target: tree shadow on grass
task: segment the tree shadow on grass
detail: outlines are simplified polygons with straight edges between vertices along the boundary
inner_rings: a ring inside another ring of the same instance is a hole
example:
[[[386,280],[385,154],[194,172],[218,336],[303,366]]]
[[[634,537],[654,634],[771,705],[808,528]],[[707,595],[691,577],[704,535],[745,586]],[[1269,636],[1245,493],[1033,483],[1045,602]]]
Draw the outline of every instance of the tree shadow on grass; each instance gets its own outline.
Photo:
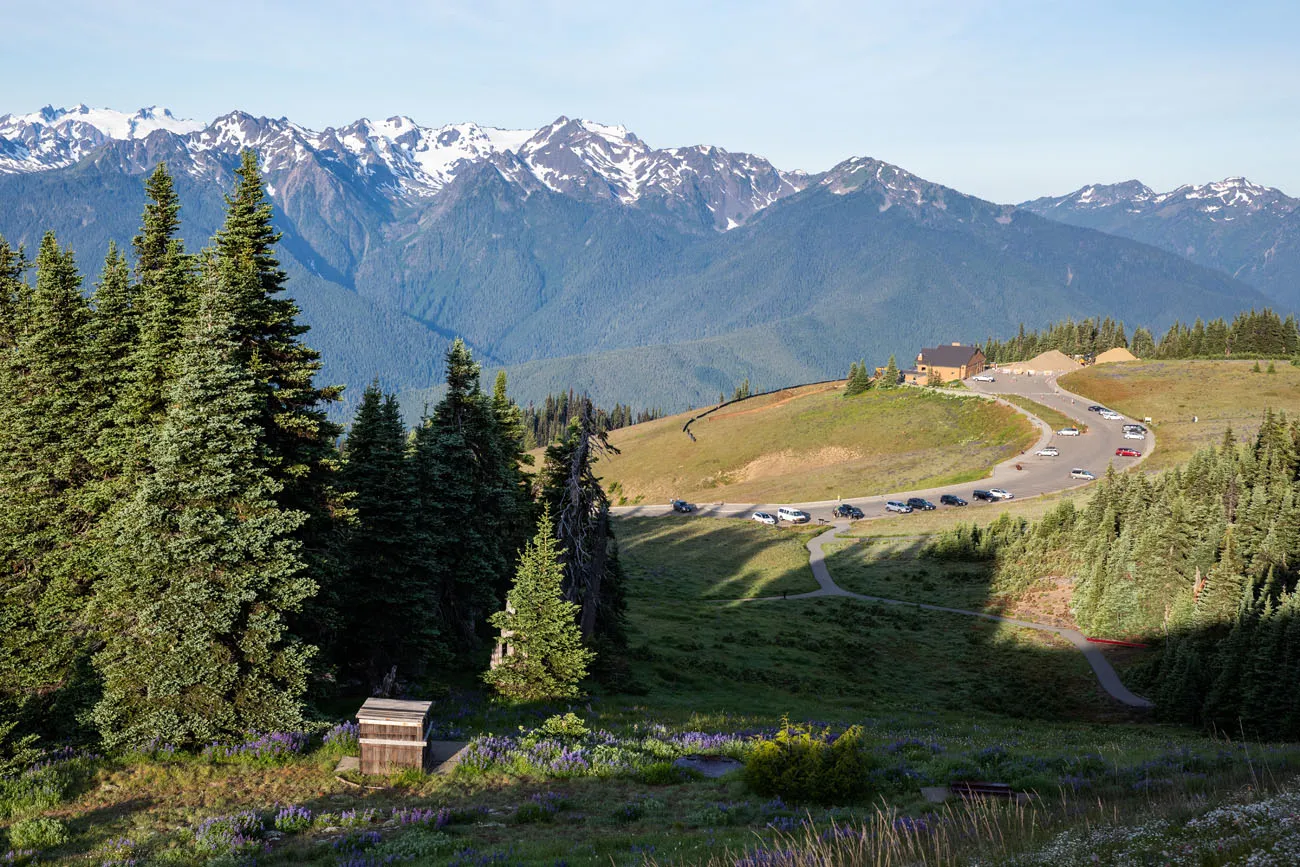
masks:
[[[720,707],[768,712],[786,704],[827,719],[842,711],[865,712],[875,708],[957,711],[1060,720],[1117,721],[1145,718],[1105,693],[1083,655],[1062,638],[973,616],[842,597],[780,598],[783,586],[790,595],[816,588],[801,537],[795,540],[736,526],[740,521],[696,519],[674,525],[664,518],[620,522],[617,528],[629,579],[630,635],[637,672],[651,688],[651,700],[714,710]],[[939,563],[921,558],[924,536],[886,545],[859,541],[827,554],[828,569],[841,588],[875,596],[1031,619],[1011,610],[991,589],[992,570],[980,564]],[[768,598],[724,601],[714,595],[735,588]],[[798,557],[772,557],[769,548],[797,545]],[[763,562],[761,575],[746,579],[745,570]]]

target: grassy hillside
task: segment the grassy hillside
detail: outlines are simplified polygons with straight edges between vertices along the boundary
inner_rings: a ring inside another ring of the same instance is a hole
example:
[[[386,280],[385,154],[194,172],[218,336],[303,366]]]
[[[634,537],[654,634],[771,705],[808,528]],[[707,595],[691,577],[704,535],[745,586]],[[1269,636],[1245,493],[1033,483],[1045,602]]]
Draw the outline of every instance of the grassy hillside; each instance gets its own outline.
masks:
[[[635,676],[649,691],[647,701],[654,707],[684,711],[706,708],[773,716],[788,713],[802,717],[831,718],[921,707],[933,710],[976,708],[989,712],[1044,718],[1102,718],[1112,711],[1082,656],[1054,638],[988,621],[838,598],[775,600],[785,588],[792,592],[815,589],[802,545],[808,533],[790,533],[740,519],[676,520],[670,517],[623,520],[616,525],[629,582],[629,632]],[[736,598],[758,595],[759,587],[768,600],[741,602]]]
[[[1149,470],[1167,469],[1185,462],[1198,448],[1218,442],[1229,425],[1239,435],[1254,433],[1266,408],[1300,414],[1300,369],[1283,361],[1275,362],[1275,374],[1252,372],[1255,361],[1189,361],[1131,362],[1090,367],[1061,378],[1059,383],[1065,388],[1136,418],[1151,417],[1159,446],[1142,468]],[[1267,361],[1259,363],[1263,370],[1269,366]]]
[[[475,690],[454,689],[434,702],[435,737],[472,742],[465,760],[449,775],[400,774],[365,778],[333,771],[339,756],[356,753],[355,735],[336,729],[331,738],[259,738],[237,749],[185,754],[160,746],[145,753],[108,758],[62,749],[19,776],[0,779],[0,850],[15,849],[2,863],[139,864],[416,864],[628,865],[654,863],[781,864],[775,853],[795,846],[836,850],[816,863],[982,863],[1166,863],[1131,851],[1146,835],[1097,831],[1107,823],[1148,821],[1161,845],[1205,847],[1206,857],[1176,863],[1237,864],[1212,855],[1273,847],[1295,805],[1286,801],[1277,817],[1244,807],[1207,830],[1187,827],[1186,820],[1248,788],[1253,800],[1289,783],[1300,766],[1300,751],[1291,745],[1232,744],[1168,726],[1107,721],[1106,703],[1078,652],[968,618],[833,599],[735,602],[735,598],[810,587],[803,531],[776,530],[741,521],[668,518],[617,521],[627,574],[633,672],[628,694],[596,693],[568,707],[488,704]],[[758,793],[738,775],[708,780],[673,770],[672,759],[701,753],[747,759],[786,717],[833,733],[858,723],[870,765],[868,796],[831,804],[799,803]],[[919,789],[960,779],[999,780],[1042,797],[1007,810],[929,804]],[[873,562],[862,542],[836,555],[831,566],[862,585],[906,593],[908,574],[890,574],[890,550]],[[979,568],[958,567],[925,592],[961,587],[962,601],[977,602]],[[586,728],[544,729],[552,713],[574,712]],[[1040,853],[1027,862],[1006,860],[1024,851]],[[1250,814],[1248,832],[1235,820]]]
[[[615,503],[659,502],[676,497],[702,502],[765,502],[822,500],[917,488],[982,478],[991,466],[1017,453],[1035,440],[1031,424],[1016,412],[981,399],[947,396],[920,389],[874,391],[846,400],[838,384],[793,389],[739,403],[698,420],[691,427],[695,442],[681,431],[689,413],[613,432],[611,440],[622,452],[603,461],[599,469]]]

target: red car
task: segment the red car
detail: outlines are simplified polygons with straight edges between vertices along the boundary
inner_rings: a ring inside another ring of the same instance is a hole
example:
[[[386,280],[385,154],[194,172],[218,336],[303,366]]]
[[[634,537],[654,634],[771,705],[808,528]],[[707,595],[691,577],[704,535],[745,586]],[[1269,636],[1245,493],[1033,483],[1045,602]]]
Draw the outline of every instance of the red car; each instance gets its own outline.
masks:
[[[1116,449],[1115,454],[1116,456],[1129,457],[1140,457],[1141,453],[1135,449],[1124,447]]]

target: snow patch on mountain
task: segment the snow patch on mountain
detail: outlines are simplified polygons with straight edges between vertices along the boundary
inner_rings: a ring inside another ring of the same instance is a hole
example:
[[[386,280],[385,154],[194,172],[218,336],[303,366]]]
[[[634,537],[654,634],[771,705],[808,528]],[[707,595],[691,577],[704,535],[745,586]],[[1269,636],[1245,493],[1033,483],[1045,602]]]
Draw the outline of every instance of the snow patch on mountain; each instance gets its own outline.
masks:
[[[1284,215],[1300,207],[1300,200],[1291,198],[1279,190],[1254,183],[1243,177],[1231,177],[1223,180],[1199,185],[1184,185],[1168,192],[1158,193],[1136,180],[1110,185],[1089,185],[1065,196],[1040,199],[1025,205],[1041,213],[1056,209],[1085,211],[1121,207],[1130,214],[1152,214],[1169,216],[1190,208],[1205,215],[1212,221],[1228,221],[1262,211]]]

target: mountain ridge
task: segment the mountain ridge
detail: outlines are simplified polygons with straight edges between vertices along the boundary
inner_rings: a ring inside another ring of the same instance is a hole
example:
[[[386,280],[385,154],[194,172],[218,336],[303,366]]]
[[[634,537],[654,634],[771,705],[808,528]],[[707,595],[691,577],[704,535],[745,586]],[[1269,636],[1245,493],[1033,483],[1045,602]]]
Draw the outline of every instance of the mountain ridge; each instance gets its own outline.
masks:
[[[132,115],[51,109],[36,116],[0,116],[0,147],[13,158],[49,158],[36,170],[0,170],[0,235],[32,247],[48,228],[82,254],[82,268],[93,273],[110,239],[124,244],[138,226],[144,176],[160,161],[176,176],[188,249],[198,250],[221,224],[224,197],[243,148],[255,148],[275,210],[285,268],[330,377],[355,395],[377,375],[389,388],[415,393],[436,383],[448,338],[462,335],[485,364],[519,371],[531,398],[572,385],[586,358],[596,399],[672,408],[702,401],[753,373],[772,386],[840,374],[851,359],[908,356],[919,342],[980,338],[1069,316],[1118,315],[1159,326],[1176,317],[1229,315],[1268,298],[1240,282],[1144,244],[1039,217],[1028,210],[981,200],[872,157],[850,157],[823,173],[782,172],[761,157],[714,147],[652,148],[625,128],[562,116],[538,130],[498,130],[466,123],[426,129],[403,116],[314,132],[289,121],[231,111],[199,129],[159,108]],[[63,134],[67,147],[33,152],[23,141],[49,142]]]

